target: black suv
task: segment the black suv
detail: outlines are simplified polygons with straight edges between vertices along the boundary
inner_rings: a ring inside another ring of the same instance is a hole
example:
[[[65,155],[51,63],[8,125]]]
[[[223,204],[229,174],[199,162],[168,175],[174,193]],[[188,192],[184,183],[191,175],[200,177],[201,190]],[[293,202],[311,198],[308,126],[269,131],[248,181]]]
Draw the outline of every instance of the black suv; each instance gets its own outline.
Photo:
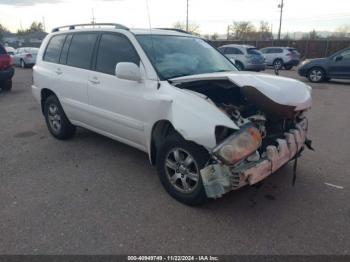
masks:
[[[304,61],[299,67],[298,72],[300,76],[304,76],[308,78],[310,82],[321,82],[332,78],[343,79],[350,79],[350,48],[347,48],[335,53],[329,57],[324,58],[312,59]]]
[[[12,89],[12,78],[14,74],[14,69],[12,65],[12,59],[7,53],[4,47],[0,44],[0,89],[3,90],[7,91]]]

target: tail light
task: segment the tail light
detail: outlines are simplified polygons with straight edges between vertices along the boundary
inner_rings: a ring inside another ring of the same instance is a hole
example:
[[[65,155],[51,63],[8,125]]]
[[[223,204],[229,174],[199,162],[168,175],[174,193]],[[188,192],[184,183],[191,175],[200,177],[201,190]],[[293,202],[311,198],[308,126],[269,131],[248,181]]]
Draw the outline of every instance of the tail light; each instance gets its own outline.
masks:
[[[11,67],[12,63],[12,58],[8,55],[1,55],[0,58],[0,70],[3,70],[8,68]]]
[[[26,54],[27,59],[28,58],[32,58],[32,54]]]

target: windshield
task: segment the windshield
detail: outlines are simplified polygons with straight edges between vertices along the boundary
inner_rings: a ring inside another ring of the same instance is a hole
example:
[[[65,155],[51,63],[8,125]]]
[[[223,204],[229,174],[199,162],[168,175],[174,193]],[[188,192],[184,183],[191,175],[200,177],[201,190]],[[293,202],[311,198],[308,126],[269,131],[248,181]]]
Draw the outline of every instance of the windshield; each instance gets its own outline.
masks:
[[[142,47],[162,80],[166,80],[177,77],[191,75],[207,73],[231,71],[237,71],[234,65],[225,57],[221,53],[206,42],[204,40],[192,37],[161,35],[138,35],[136,37]]]

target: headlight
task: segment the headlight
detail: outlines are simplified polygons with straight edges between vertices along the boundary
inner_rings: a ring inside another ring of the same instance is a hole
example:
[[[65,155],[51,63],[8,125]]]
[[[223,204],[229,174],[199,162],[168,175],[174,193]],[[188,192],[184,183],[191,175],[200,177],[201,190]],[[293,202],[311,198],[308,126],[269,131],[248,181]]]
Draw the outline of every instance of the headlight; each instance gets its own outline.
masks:
[[[222,143],[214,149],[214,155],[227,164],[233,165],[238,162],[249,156],[253,153],[260,147],[262,140],[259,130],[253,126],[249,126],[240,130],[228,138]]]

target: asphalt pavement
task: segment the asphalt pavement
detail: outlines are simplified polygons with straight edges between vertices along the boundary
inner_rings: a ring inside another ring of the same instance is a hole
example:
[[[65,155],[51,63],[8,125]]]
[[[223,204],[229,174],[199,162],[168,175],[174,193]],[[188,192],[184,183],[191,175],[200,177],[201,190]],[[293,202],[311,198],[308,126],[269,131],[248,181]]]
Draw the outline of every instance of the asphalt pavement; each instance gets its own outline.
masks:
[[[309,136],[314,142],[315,152],[306,151],[299,161],[296,185],[292,187],[292,164],[288,165],[270,177],[259,187],[246,187],[199,207],[189,207],[177,202],[168,195],[160,184],[155,168],[150,165],[146,154],[125,145],[83,129],[79,129],[75,137],[65,142],[55,140],[48,132],[39,106],[31,95],[32,69],[16,69],[13,91],[9,93],[0,92],[0,254],[222,254],[350,254],[350,136],[350,81],[332,81],[328,83],[313,84],[314,108],[309,112],[310,124]],[[305,78],[299,78],[294,71],[281,71],[281,75],[297,78],[306,82]]]

